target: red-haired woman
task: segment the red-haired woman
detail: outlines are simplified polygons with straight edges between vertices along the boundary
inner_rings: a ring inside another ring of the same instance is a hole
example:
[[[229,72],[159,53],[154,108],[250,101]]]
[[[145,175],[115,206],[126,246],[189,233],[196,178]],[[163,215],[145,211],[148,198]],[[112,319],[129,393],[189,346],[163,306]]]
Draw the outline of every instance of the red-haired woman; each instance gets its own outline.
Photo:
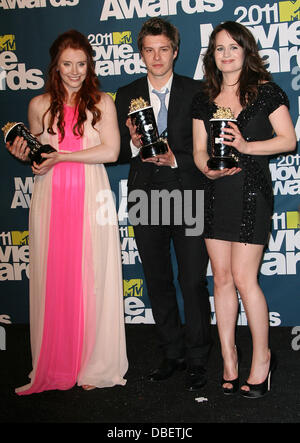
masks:
[[[29,105],[28,116],[31,133],[37,134],[42,144],[49,144],[56,148],[57,152],[42,155],[46,158],[41,165],[33,163],[32,170],[36,176],[29,217],[30,247],[30,320],[33,367],[30,383],[16,390],[19,395],[23,395],[56,389],[64,390],[72,388],[76,383],[86,390],[125,384],[124,376],[128,367],[124,328],[120,248],[117,218],[108,178],[103,163],[116,161],[119,153],[119,132],[114,103],[108,95],[99,91],[98,79],[95,74],[91,47],[86,37],[77,31],[71,30],[59,36],[50,48],[51,61],[45,93],[32,99]],[[28,160],[29,150],[25,141],[18,137],[8,149],[19,159]]]

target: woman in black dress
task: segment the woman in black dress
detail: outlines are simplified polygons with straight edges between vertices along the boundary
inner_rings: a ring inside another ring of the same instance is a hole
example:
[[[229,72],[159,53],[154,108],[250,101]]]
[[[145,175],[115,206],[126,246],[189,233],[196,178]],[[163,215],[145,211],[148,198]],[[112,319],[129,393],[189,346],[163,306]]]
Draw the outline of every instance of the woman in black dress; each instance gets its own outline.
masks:
[[[266,300],[258,284],[257,277],[264,247],[267,243],[271,224],[273,195],[268,164],[268,155],[294,150],[296,143],[296,136],[288,108],[289,104],[287,97],[280,87],[271,81],[271,77],[264,67],[253,34],[240,24],[235,22],[225,22],[215,28],[211,35],[207,52],[204,57],[204,69],[205,79],[203,90],[195,97],[193,107],[194,151],[194,159],[197,166],[208,178],[207,192],[205,202],[205,233],[206,243],[211,262],[214,279],[214,292],[216,315],[224,365],[222,384],[224,394],[232,394],[238,390],[238,353],[235,344],[235,330],[238,308],[237,288],[241,297],[246,313],[252,336],[253,350],[251,370],[248,379],[241,388],[240,393],[246,397],[260,397],[270,389],[270,379],[274,364],[268,341],[269,318]],[[237,123],[230,123],[230,129],[226,129],[227,139],[224,144],[232,147],[233,154],[238,160],[238,167],[220,170],[212,170],[207,167],[210,149],[209,121],[219,107],[231,108]]]

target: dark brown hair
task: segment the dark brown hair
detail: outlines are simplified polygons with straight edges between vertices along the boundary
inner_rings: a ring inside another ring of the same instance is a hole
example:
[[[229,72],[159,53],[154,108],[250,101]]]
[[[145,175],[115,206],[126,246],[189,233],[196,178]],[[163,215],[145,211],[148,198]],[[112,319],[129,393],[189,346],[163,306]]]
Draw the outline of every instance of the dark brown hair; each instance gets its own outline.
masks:
[[[241,105],[244,107],[249,103],[253,102],[257,96],[259,84],[271,80],[271,75],[266,69],[263,61],[259,54],[257,45],[254,37],[248,29],[239,23],[231,21],[227,21],[217,26],[213,31],[210,37],[208,48],[203,59],[203,64],[205,80],[205,89],[208,94],[211,101],[215,99],[220,92],[223,79],[222,73],[216,66],[214,55],[216,47],[216,36],[220,31],[225,30],[235,40],[237,44],[243,48],[244,52],[244,61],[239,80],[239,96]]]
[[[139,51],[142,52],[143,46],[143,39],[148,35],[159,35],[164,34],[171,42],[173,52],[175,52],[179,47],[180,38],[178,29],[173,25],[167,21],[163,19],[155,17],[150,19],[144,23],[139,33],[137,41]]]
[[[65,134],[64,127],[64,115],[63,106],[66,99],[66,91],[57,68],[58,61],[63,51],[68,48],[83,50],[87,58],[87,75],[79,91],[75,93],[75,105],[78,111],[78,118],[73,128],[73,134],[82,136],[84,131],[84,123],[87,119],[86,110],[89,110],[92,114],[92,127],[101,119],[101,113],[95,104],[100,102],[100,85],[94,70],[93,51],[88,39],[82,34],[76,30],[70,30],[60,35],[54,42],[49,49],[51,60],[48,72],[48,76],[46,84],[46,92],[50,94],[50,106],[43,117],[43,127],[45,115],[50,112],[49,126],[47,130],[50,134],[54,134],[53,125],[57,117],[57,126],[60,132],[60,141],[63,140]]]

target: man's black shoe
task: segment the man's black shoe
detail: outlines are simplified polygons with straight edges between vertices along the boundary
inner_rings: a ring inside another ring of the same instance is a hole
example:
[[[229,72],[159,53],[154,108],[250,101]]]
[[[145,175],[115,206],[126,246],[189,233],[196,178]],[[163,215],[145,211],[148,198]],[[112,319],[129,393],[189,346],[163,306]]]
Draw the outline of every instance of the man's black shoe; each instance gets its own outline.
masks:
[[[203,387],[207,382],[206,375],[206,371],[204,367],[202,366],[193,366],[188,368],[187,373],[186,385],[186,389],[190,391],[195,391]]]
[[[172,376],[173,373],[177,370],[183,370],[186,368],[186,364],[184,359],[173,359],[165,358],[157,369],[154,370],[146,377],[148,381],[159,381],[164,380]]]

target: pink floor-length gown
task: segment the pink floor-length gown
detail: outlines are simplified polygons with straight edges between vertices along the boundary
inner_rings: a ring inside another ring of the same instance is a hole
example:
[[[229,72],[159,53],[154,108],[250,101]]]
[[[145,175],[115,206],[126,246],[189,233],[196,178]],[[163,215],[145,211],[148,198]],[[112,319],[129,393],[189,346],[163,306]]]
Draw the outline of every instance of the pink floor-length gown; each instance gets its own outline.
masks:
[[[44,176],[36,176],[30,209],[29,228],[30,262],[30,319],[32,362],[33,368],[30,374],[31,383],[15,390],[20,396],[55,389],[66,390],[76,385],[92,385],[100,388],[125,384],[124,376],[128,368],[126,352],[123,305],[122,279],[119,236],[117,218],[106,170],[102,164],[92,165],[80,163],[59,163]],[[45,133],[40,137],[43,144],[49,143],[57,149],[65,151],[76,151],[100,144],[99,132],[90,127],[91,116],[88,112],[88,121],[85,125],[85,134],[82,138],[74,136],[72,129],[74,122],[74,108],[64,105],[65,121],[65,139],[58,145],[58,137]],[[101,123],[97,126],[101,131]]]

